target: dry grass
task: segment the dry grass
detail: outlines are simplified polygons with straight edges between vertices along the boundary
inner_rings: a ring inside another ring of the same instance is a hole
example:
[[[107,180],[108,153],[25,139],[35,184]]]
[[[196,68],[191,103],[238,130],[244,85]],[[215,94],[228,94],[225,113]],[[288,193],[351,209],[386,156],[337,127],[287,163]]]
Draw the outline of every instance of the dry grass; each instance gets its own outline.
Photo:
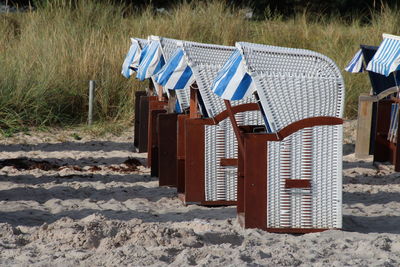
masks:
[[[360,19],[354,19],[351,23],[345,22],[338,18],[316,18],[303,13],[285,20],[278,16],[261,21],[245,20],[243,10],[230,8],[220,1],[208,3],[182,4],[165,14],[155,14],[150,7],[140,12],[132,12],[132,9],[123,6],[102,4],[92,0],[79,0],[73,8],[68,0],[58,0],[33,12],[0,15],[0,128],[15,128],[33,125],[41,125],[81,123],[86,121],[88,80],[95,79],[98,85],[96,95],[96,112],[98,121],[129,121],[133,115],[133,92],[147,84],[123,78],[120,74],[121,65],[129,46],[129,37],[145,37],[150,34],[196,41],[232,45],[237,41],[245,41],[292,47],[311,49],[329,56],[343,69],[356,51],[360,43],[379,45],[383,31],[398,35],[400,18],[398,11],[386,10],[374,15],[369,24],[362,24]],[[366,74],[354,75],[343,72],[347,89],[346,102],[346,117],[354,117],[356,113],[358,93],[369,91],[370,87]]]

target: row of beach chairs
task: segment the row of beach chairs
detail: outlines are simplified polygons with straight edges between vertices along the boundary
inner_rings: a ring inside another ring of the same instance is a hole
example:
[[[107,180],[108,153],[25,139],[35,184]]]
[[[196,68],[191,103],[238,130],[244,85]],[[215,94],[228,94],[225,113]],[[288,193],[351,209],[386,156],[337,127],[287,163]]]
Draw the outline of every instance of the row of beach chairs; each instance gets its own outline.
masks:
[[[258,228],[273,232],[303,233],[342,228],[342,130],[345,88],[341,73],[333,61],[325,56],[313,51],[239,42],[234,47],[199,43],[156,36],[151,36],[147,39],[133,38],[131,46],[123,65],[122,74],[127,78],[134,76],[141,81],[150,80],[146,91],[136,92],[134,143],[139,152],[147,152],[152,175],[159,177],[159,184],[176,187],[180,198],[185,204],[216,205],[237,205],[238,220],[245,228]],[[392,125],[397,120],[393,116]]]

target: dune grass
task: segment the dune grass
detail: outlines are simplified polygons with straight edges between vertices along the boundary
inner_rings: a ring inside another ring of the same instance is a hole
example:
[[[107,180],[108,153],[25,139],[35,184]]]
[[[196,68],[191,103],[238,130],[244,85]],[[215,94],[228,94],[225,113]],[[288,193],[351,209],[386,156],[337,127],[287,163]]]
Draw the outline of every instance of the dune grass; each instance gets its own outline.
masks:
[[[154,13],[151,7],[141,11],[136,11],[131,7],[101,3],[91,0],[56,0],[30,12],[11,14],[0,14],[0,129],[22,129],[27,126],[54,125],[67,125],[85,123],[87,114],[87,96],[88,80],[97,80],[95,110],[98,122],[102,122],[127,124],[133,116],[134,91],[145,87],[147,83],[140,83],[133,79],[127,80],[121,76],[120,71],[123,60],[130,44],[129,37],[145,37],[150,34],[202,42],[232,45],[237,41],[244,41],[291,47],[311,49],[331,57],[342,70],[358,48],[360,43],[378,45],[381,41],[381,33],[386,32],[399,35],[400,11],[387,9],[372,15],[371,21],[367,24],[363,22],[361,17],[348,21],[344,21],[337,17],[326,18],[302,13],[290,19],[285,19],[279,16],[270,16],[265,20],[252,21],[244,18],[245,10],[230,8],[220,1],[192,4],[183,3],[163,14]],[[363,92],[371,90],[367,76],[363,74],[354,75],[343,72],[346,85],[346,118],[354,118],[356,114],[358,95]]]

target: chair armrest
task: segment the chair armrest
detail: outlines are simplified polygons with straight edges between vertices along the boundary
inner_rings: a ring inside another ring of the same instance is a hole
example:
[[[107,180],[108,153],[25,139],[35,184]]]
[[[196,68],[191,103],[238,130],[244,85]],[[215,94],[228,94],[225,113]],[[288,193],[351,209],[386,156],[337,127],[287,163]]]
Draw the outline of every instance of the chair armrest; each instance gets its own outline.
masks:
[[[265,142],[270,141],[280,141],[292,134],[302,129],[310,127],[328,125],[338,125],[343,124],[343,119],[335,117],[313,117],[311,118],[307,118],[293,123],[287,126],[278,132],[276,133],[243,133],[244,139],[253,139],[264,140]]]
[[[248,111],[254,111],[259,110],[259,105],[256,103],[245,103],[247,104],[242,104],[234,106],[232,106],[232,110],[233,114],[235,114]],[[220,122],[229,117],[229,113],[228,110],[224,110],[224,111],[215,116],[214,119],[216,122],[216,124]]]

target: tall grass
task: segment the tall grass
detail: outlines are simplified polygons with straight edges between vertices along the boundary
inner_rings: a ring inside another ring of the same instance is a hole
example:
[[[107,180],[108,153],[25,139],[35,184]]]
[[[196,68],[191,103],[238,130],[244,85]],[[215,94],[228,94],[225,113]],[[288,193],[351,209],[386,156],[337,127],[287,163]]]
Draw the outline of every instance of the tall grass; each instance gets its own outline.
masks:
[[[127,80],[120,75],[121,64],[129,47],[129,37],[145,37],[150,34],[194,41],[232,45],[237,41],[245,41],[275,45],[311,49],[329,56],[343,69],[358,48],[360,43],[379,45],[382,32],[399,34],[400,11],[394,10],[383,10],[378,14],[373,14],[370,24],[361,24],[361,18],[355,18],[351,23],[343,21],[339,18],[316,18],[303,12],[289,20],[275,15],[264,21],[253,21],[244,19],[244,10],[231,8],[219,1],[190,4],[184,3],[163,14],[154,13],[150,7],[140,12],[125,6],[99,3],[94,0],[56,0],[46,4],[34,11],[24,13],[0,15],[0,128],[11,128],[34,125],[43,125],[80,123],[86,121],[88,80],[97,80],[96,104],[95,109],[99,121],[129,121],[133,115],[134,90],[147,86],[132,79]],[[362,74],[354,75],[343,72],[346,84],[346,117],[351,118],[356,114],[358,94],[371,90],[367,76]]]

